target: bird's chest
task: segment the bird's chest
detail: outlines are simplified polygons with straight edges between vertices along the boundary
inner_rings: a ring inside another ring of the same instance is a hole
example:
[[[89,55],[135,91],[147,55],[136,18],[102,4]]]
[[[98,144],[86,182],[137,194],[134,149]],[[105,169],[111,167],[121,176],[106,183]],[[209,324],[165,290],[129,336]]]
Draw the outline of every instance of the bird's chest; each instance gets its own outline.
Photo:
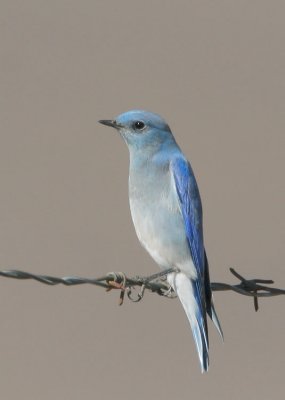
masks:
[[[136,229],[139,229],[140,233],[146,230],[158,230],[163,228],[162,224],[164,225],[171,219],[171,215],[177,213],[179,210],[176,193],[174,193],[171,176],[169,172],[159,173],[155,171],[147,172],[144,174],[131,174],[129,180],[129,193],[130,205],[132,216]]]
[[[142,244],[160,265],[167,265],[166,258],[173,257],[167,254],[178,246],[182,238],[180,233],[184,231],[182,218],[178,198],[174,186],[173,179],[169,171],[145,171],[145,174],[130,174],[129,181],[129,194],[131,214],[138,238]]]

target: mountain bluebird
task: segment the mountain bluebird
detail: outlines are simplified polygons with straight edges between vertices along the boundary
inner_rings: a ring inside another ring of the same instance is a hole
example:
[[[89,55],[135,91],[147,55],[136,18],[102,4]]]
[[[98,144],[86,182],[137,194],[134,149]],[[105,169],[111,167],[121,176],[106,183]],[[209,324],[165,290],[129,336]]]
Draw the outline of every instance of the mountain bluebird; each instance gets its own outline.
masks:
[[[129,184],[129,199],[132,218],[138,238],[142,245],[162,269],[176,268],[177,272],[168,273],[167,280],[181,301],[191,326],[198,354],[202,372],[207,371],[209,365],[208,348],[208,334],[206,312],[211,318],[222,337],[223,336],[220,324],[214,307],[209,276],[208,263],[203,241],[202,208],[198,187],[191,166],[181,151],[168,125],[161,117],[156,114],[140,110],[132,110],[120,115],[114,120],[100,120],[99,122],[117,129],[127,145],[130,153]]]

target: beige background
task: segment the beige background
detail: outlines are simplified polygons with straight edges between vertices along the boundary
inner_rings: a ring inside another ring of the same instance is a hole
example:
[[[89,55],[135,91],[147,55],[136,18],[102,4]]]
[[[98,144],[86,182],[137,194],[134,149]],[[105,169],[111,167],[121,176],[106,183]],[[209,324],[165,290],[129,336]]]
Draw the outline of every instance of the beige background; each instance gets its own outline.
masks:
[[[168,120],[181,146],[191,161],[199,182],[205,212],[205,240],[210,261],[212,281],[234,282],[227,269],[232,265],[248,277],[273,278],[279,287],[285,287],[284,258],[284,112],[285,100],[284,1],[219,1],[125,1],[1,0],[0,11],[1,91],[0,100],[1,126],[0,167],[1,196],[0,207],[0,269],[14,268],[59,276],[68,275],[99,276],[108,271],[122,270],[130,275],[154,273],[158,268],[137,242],[129,213],[127,189],[128,159],[127,149],[117,134],[98,124],[97,119],[110,118],[131,108],[145,108],[161,114]],[[121,309],[117,305],[118,293],[107,294],[97,287],[47,287],[34,282],[20,282],[1,278],[0,335],[0,395],[2,399],[147,399],[255,399],[282,398],[284,391],[284,297],[260,301],[261,311],[255,314],[251,300],[231,293],[215,293],[216,304],[225,334],[224,345],[211,325],[210,373],[201,375],[190,329],[179,303],[148,294],[141,304],[126,303]]]

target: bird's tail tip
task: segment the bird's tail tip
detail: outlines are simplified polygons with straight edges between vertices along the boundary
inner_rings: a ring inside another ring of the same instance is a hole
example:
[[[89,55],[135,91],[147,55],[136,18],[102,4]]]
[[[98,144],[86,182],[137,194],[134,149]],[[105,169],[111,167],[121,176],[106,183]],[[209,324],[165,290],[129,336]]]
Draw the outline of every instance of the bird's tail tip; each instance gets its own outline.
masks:
[[[211,313],[210,317],[212,320],[222,339],[224,342],[224,336],[222,328],[216,312],[214,306],[213,302],[212,301],[211,308]]]
[[[195,321],[192,320],[190,323],[191,325],[194,339],[197,350],[201,368],[201,372],[204,373],[208,371],[209,367],[209,352],[207,336],[206,337],[204,329],[201,329],[201,326],[197,320]]]

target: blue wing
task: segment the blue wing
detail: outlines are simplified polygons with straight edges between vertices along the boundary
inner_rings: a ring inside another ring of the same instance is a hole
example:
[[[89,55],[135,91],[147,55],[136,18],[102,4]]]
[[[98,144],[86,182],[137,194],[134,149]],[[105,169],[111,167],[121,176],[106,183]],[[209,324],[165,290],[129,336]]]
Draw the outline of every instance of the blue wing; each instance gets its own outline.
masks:
[[[199,191],[195,177],[191,167],[187,160],[181,156],[174,159],[171,163],[171,170],[174,178],[175,186],[179,199],[186,233],[193,262],[197,272],[197,279],[192,281],[193,292],[198,306],[197,314],[196,316],[203,344],[203,360],[207,354],[208,348],[208,335],[206,313],[210,316],[221,336],[223,337],[222,330],[214,307],[210,282],[208,263],[203,241],[203,225],[202,206]]]
[[[171,169],[174,179],[176,189],[179,199],[184,222],[186,235],[188,240],[190,251],[195,268],[197,272],[197,279],[191,280],[193,291],[197,306],[195,315],[196,323],[192,327],[194,337],[202,365],[204,370],[208,370],[208,334],[206,312],[205,286],[204,281],[205,272],[203,234],[202,219],[202,207],[198,187],[193,172],[189,163],[182,156],[174,159],[171,163]]]
[[[180,201],[186,233],[189,244],[191,255],[199,278],[204,276],[204,246],[203,242],[202,209],[201,201],[197,184],[193,172],[189,163],[184,158],[180,157],[173,160],[171,164],[171,167],[174,178],[177,193]]]

